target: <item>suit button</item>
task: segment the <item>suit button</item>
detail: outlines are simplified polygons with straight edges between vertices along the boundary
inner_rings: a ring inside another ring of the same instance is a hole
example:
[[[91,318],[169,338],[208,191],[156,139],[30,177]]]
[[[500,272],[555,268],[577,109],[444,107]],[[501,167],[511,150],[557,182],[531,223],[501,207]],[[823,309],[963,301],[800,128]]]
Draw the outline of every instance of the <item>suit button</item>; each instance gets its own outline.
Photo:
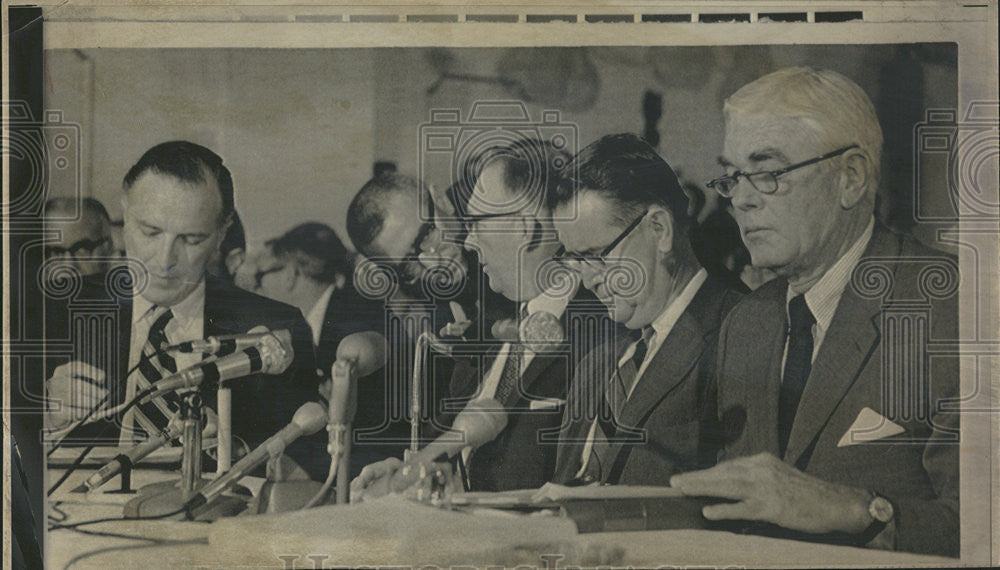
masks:
[[[319,376],[323,376],[324,375],[324,371],[320,368],[317,368],[316,370],[316,374]]]

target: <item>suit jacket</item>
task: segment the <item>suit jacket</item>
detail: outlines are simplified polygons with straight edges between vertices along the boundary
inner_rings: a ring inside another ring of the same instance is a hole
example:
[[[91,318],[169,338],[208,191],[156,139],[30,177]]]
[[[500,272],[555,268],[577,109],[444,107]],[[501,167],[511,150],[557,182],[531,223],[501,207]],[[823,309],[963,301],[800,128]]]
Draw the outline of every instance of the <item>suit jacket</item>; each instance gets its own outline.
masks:
[[[310,330],[298,309],[237,288],[217,279],[206,277],[204,320],[204,336],[244,333],[255,326],[263,325],[272,330],[288,329],[292,336],[294,361],[281,375],[257,374],[232,382],[232,432],[253,448],[289,423],[295,411],[302,403],[319,398]],[[83,361],[105,371],[115,406],[124,399],[129,358],[132,317],[131,291],[121,291],[122,287],[107,286],[104,280],[84,278],[77,294],[64,298],[47,298],[44,337],[48,354],[43,381],[50,377],[55,366],[73,360]],[[73,434],[73,439],[93,437],[102,429],[101,439],[110,444],[117,444],[119,418],[113,418],[117,423],[106,424],[98,423],[83,426]],[[204,391],[204,401],[207,406],[216,408],[216,392]],[[71,351],[60,348],[63,344],[72,346]]]
[[[345,337],[358,332],[371,331],[386,335],[386,309],[383,303],[365,298],[355,289],[351,282],[344,287],[333,292],[327,306],[316,352],[317,374],[322,382],[329,377],[331,368],[336,361],[337,348]],[[388,400],[391,392],[388,388],[385,367],[357,380],[357,407],[351,431],[380,429],[380,436],[398,439],[408,437],[408,424],[399,421],[391,422],[388,416]],[[368,464],[390,457],[399,457],[404,446],[400,444],[389,444],[383,441],[360,443],[355,440],[352,444],[350,459],[350,472],[352,479]],[[324,430],[309,438],[313,442],[314,460],[306,468],[314,478],[324,477],[329,465],[329,457],[326,451],[328,436]]]
[[[589,337],[573,337],[553,352],[536,354],[519,380],[520,390],[514,390],[503,404],[508,411],[508,424],[497,438],[475,450],[470,461],[469,477],[472,491],[498,491],[539,487],[552,478],[558,445],[557,434],[561,423],[566,396],[573,374],[573,364],[594,346]],[[496,347],[480,358],[458,358],[451,379],[450,392],[453,399],[463,402],[476,394],[484,376],[488,373],[500,349]],[[581,289],[567,307],[562,318],[564,330],[569,330],[571,321],[594,319],[609,322],[606,310],[589,291]]]
[[[810,475],[834,483],[864,488],[887,497],[896,508],[896,543],[897,549],[957,556],[959,547],[957,414],[944,399],[958,397],[958,359],[954,356],[926,357],[927,341],[958,339],[956,298],[943,282],[957,282],[958,268],[954,258],[877,225],[866,251],[842,297],[814,361],[789,438],[784,460]],[[757,289],[732,311],[720,335],[719,362],[720,413],[727,432],[726,459],[764,452],[778,455],[778,400],[785,340],[787,282],[778,279]],[[879,427],[895,427],[896,435],[854,444],[844,437],[853,427]],[[876,422],[862,422],[864,409],[877,413]],[[952,271],[955,279],[933,280]],[[935,266],[943,273],[924,270]]]
[[[618,428],[619,441],[612,444],[609,467],[601,470],[601,483],[643,485],[667,485],[671,474],[706,467],[714,463],[721,442],[716,421],[716,391],[714,376],[718,332],[724,317],[742,296],[711,276],[706,279],[655,354],[623,407]],[[562,484],[573,480],[581,465],[581,458],[594,418],[600,413],[610,414],[605,399],[606,385],[615,371],[619,357],[629,344],[630,336],[621,331],[615,339],[609,339],[590,353],[578,366],[564,420],[554,481]]]

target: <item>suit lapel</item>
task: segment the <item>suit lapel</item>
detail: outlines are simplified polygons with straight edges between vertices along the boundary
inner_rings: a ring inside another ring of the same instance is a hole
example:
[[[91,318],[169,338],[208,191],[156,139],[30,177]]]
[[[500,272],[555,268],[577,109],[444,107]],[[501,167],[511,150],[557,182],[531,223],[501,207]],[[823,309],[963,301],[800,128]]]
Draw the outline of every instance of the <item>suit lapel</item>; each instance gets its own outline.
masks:
[[[785,456],[787,462],[796,464],[814,440],[819,431],[825,426],[834,410],[857,378],[877,347],[881,335],[876,320],[882,309],[880,299],[865,299],[858,296],[849,282],[842,296],[813,366],[796,413]],[[894,257],[898,255],[886,233],[879,228],[863,257]]]

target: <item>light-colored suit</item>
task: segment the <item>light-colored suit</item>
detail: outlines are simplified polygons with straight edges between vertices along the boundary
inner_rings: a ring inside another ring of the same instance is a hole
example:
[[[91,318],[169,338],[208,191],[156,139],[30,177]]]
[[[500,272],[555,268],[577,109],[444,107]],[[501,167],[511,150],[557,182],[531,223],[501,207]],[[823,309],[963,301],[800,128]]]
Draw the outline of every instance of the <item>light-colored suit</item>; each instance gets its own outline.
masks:
[[[957,406],[959,371],[957,355],[928,353],[934,343],[957,340],[957,264],[954,258],[876,225],[872,238],[839,303],[814,362],[792,427],[784,460],[808,474],[830,482],[869,489],[888,498],[895,505],[896,547],[901,550],[957,556],[959,552]],[[727,438],[724,459],[766,452],[778,455],[778,402],[785,342],[787,281],[779,279],[760,287],[732,310],[719,335],[719,417]]]

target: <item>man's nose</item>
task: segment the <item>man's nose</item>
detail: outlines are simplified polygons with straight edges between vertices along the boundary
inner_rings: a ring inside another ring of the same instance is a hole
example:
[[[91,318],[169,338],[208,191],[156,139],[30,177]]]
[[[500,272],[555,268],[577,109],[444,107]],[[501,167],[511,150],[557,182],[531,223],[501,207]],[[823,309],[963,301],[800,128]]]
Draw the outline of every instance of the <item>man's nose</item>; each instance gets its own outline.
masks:
[[[603,282],[603,273],[585,264],[579,271],[581,281],[586,288],[593,291],[597,286]]]
[[[177,240],[171,239],[164,239],[161,243],[157,244],[157,249],[156,254],[152,261],[161,271],[172,269],[176,263],[177,257]]]
[[[730,200],[734,208],[739,210],[744,211],[760,207],[763,198],[761,193],[757,190],[744,178],[740,178],[731,193]]]

